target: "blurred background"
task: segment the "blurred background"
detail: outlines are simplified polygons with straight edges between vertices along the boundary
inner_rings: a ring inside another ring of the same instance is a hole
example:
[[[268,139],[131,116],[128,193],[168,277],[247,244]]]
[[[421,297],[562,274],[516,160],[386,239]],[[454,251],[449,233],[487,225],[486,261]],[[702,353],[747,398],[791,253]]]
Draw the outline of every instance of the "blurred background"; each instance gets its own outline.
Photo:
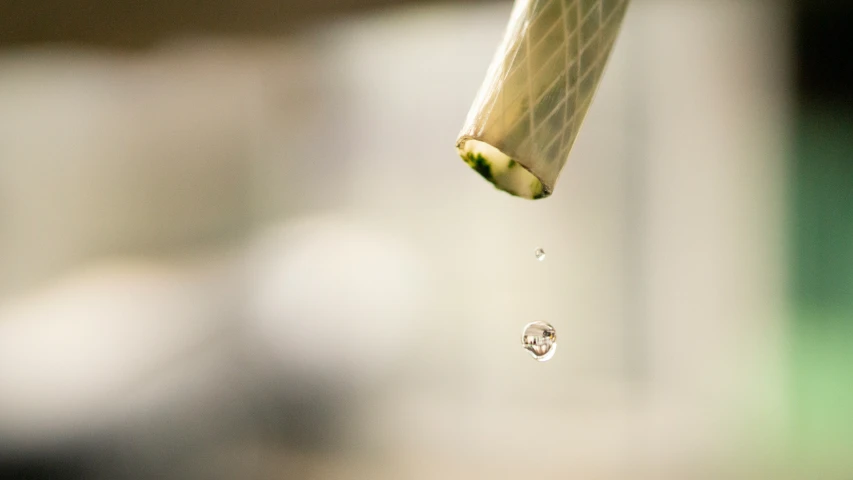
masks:
[[[503,33],[512,5],[505,1],[294,0],[113,2],[109,0],[0,2],[0,479],[285,479],[586,478],[590,479],[851,478],[853,474],[853,111],[853,6],[848,2],[634,0],[597,96],[553,197],[532,203],[496,191],[455,156],[454,141]],[[537,319],[557,328],[560,348],[550,363],[536,363],[519,346],[522,326]],[[548,253],[541,264],[533,256],[538,246]]]

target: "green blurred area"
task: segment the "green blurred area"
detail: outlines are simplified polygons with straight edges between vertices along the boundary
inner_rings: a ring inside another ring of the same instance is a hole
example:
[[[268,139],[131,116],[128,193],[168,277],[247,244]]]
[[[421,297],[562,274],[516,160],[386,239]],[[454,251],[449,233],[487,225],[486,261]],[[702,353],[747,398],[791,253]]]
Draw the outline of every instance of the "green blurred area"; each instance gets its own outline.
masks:
[[[853,114],[842,109],[827,107],[809,107],[803,109],[798,121],[795,154],[791,170],[792,282],[792,321],[791,330],[793,445],[800,465],[844,468],[853,449],[853,214]]]

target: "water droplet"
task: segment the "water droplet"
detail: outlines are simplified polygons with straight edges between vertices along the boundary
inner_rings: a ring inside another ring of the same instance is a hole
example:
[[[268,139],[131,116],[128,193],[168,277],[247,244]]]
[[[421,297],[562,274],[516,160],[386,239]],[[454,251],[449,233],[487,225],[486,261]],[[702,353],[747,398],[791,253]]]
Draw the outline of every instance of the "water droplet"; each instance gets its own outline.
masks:
[[[553,326],[545,322],[538,321],[527,324],[524,328],[522,336],[522,347],[529,352],[533,358],[541,362],[550,360],[556,351],[557,343],[556,331]]]
[[[534,253],[537,260],[542,261],[543,261],[545,257],[545,253],[544,249],[540,247],[536,249]]]

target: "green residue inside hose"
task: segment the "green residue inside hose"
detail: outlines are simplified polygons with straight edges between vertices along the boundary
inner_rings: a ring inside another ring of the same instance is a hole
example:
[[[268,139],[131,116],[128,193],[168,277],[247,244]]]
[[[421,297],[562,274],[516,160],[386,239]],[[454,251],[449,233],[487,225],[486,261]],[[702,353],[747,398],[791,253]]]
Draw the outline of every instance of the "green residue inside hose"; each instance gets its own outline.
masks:
[[[538,199],[546,197],[544,190],[543,185],[538,179],[532,181],[530,186],[533,197],[533,199]]]
[[[482,176],[490,182],[494,183],[494,177],[492,173],[491,166],[481,153],[467,152],[464,158],[467,163]]]
[[[482,141],[472,139],[468,139],[457,145],[461,157],[472,169],[498,189],[510,194],[529,199],[537,199],[547,197],[549,193],[540,180],[533,175],[525,166],[496,148]]]

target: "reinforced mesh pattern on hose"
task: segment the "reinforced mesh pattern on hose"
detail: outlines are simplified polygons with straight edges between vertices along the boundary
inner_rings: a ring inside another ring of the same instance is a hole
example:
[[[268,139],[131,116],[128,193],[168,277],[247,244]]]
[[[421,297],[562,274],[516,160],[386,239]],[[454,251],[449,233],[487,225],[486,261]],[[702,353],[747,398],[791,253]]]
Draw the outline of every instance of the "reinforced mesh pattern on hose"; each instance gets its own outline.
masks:
[[[567,158],[592,99],[617,36],[628,5],[628,0],[517,0],[504,38],[491,65],[457,142],[460,155],[470,164],[472,147],[467,142],[474,140],[490,145],[521,167],[515,174],[484,176],[498,187],[512,194],[528,198],[539,198],[549,195]],[[503,159],[484,157],[486,164],[507,163]],[[486,169],[471,165],[483,175]],[[522,183],[531,184],[529,188],[518,188]]]

